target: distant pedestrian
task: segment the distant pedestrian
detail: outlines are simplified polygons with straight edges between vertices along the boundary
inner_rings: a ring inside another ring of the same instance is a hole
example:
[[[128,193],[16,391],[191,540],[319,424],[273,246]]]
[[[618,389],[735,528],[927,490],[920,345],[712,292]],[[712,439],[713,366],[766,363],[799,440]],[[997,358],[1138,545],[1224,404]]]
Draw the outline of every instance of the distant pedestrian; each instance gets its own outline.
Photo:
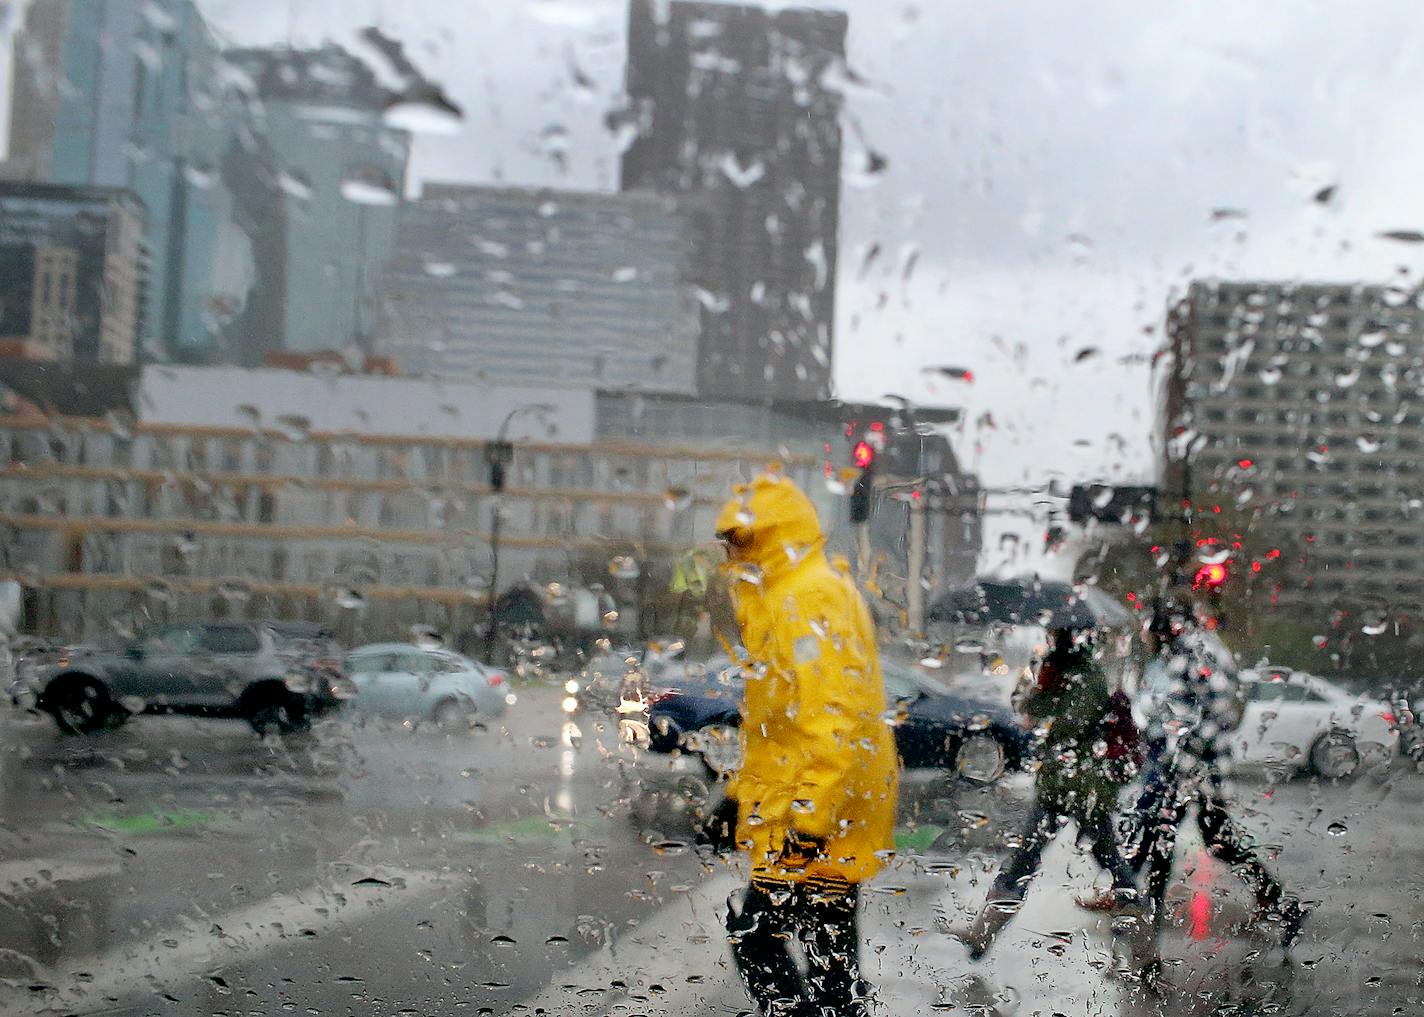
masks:
[[[1228,754],[1227,735],[1239,725],[1243,710],[1243,699],[1232,655],[1214,634],[1200,630],[1185,611],[1159,605],[1148,632],[1152,657],[1144,671],[1141,701],[1146,718],[1148,758],[1143,789],[1132,815],[1127,841],[1134,847],[1130,857],[1134,873],[1147,867],[1146,902],[1151,910],[1154,934],[1159,932],[1166,915],[1166,894],[1172,870],[1177,833],[1192,807],[1202,839],[1212,856],[1232,867],[1255,896],[1258,922],[1276,926],[1286,951],[1298,940],[1305,913],[1297,898],[1291,897],[1261,860],[1251,840],[1227,812],[1220,763]],[[1109,902],[1101,897],[1084,904],[1091,909],[1105,908]]]
[[[1018,847],[999,872],[979,916],[970,928],[953,933],[967,945],[972,959],[985,955],[997,934],[1021,907],[1029,881],[1038,872],[1043,851],[1069,819],[1076,824],[1079,838],[1090,841],[1093,858],[1113,879],[1113,906],[1127,913],[1137,905],[1136,876],[1121,854],[1114,825],[1118,793],[1135,774],[1141,759],[1139,739],[1126,696],[1111,690],[1087,632],[1059,628],[1050,634],[1051,646],[1019,708],[1035,723],[1048,725],[1041,765],[1036,778],[1033,804]]]
[[[736,844],[750,851],[751,881],[739,901],[733,900],[727,924],[733,958],[761,1014],[806,1017],[828,1013],[858,1017],[868,1012],[859,965],[858,886],[877,872],[892,844],[899,767],[893,737],[882,716],[886,708],[874,627],[864,602],[847,574],[827,561],[819,522],[811,502],[789,479],[766,474],[741,487],[720,514],[715,529],[726,550],[736,615],[749,662],[742,722],[744,762],[713,825],[734,828]],[[804,974],[791,947],[799,940],[808,966]]]

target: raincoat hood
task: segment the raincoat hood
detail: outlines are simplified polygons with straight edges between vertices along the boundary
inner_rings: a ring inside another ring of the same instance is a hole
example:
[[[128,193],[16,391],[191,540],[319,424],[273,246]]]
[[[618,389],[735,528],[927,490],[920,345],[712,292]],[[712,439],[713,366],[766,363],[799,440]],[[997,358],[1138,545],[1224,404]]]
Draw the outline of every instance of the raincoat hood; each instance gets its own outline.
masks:
[[[814,505],[794,482],[780,474],[768,473],[759,476],[749,484],[735,486],[733,496],[720,511],[715,526],[716,535],[739,548],[742,560],[759,568],[762,582],[771,584],[810,561],[824,558],[825,540]]]

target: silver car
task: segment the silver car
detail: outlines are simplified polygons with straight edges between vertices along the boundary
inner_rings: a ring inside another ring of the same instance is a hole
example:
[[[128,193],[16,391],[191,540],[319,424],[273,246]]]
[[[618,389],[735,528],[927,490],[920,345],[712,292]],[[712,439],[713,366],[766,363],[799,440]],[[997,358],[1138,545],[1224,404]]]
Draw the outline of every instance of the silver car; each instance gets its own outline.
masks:
[[[369,716],[414,723],[430,722],[445,728],[464,728],[479,720],[499,717],[505,713],[509,691],[506,675],[493,668],[450,651],[397,643],[363,645],[348,655],[345,670],[359,690],[357,712]]]

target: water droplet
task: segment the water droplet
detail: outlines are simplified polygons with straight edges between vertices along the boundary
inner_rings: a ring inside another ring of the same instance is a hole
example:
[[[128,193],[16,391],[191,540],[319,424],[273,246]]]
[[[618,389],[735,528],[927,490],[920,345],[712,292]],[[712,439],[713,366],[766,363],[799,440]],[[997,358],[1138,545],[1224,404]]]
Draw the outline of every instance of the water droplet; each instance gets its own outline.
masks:
[[[734,153],[729,152],[724,155],[719,164],[719,169],[736,188],[743,189],[749,187],[758,181],[765,175],[766,167],[759,159],[744,166]]]
[[[429,82],[421,82],[414,85],[388,105],[383,114],[383,120],[390,127],[415,133],[435,135],[453,135],[460,132],[464,119],[461,108],[450,100],[438,86]]]
[[[453,263],[442,261],[426,260],[423,265],[423,269],[426,274],[434,278],[450,278],[457,274],[457,268]]]
[[[1262,368],[1258,373],[1258,377],[1265,386],[1273,386],[1280,382],[1283,376],[1283,372],[1279,368],[1273,367]]]
[[[204,164],[189,163],[184,166],[183,173],[185,180],[194,187],[205,190],[213,186],[216,181],[216,173],[212,167]]]
[[[1337,837],[1343,836],[1348,832],[1348,828],[1344,823],[1336,821],[1332,823],[1326,828],[1329,835]]]
[[[795,641],[793,648],[795,662],[799,664],[810,663],[820,659],[822,655],[822,649],[821,640],[813,635],[807,635],[799,638]]]
[[[350,588],[338,588],[333,592],[332,599],[341,608],[347,610],[358,610],[365,606],[364,596],[357,590]]]
[[[608,568],[609,574],[615,578],[631,580],[639,578],[641,571],[638,562],[630,556],[616,556],[609,563]]]
[[[1359,435],[1356,440],[1356,445],[1361,452],[1368,453],[1375,453],[1380,451],[1381,447],[1381,443],[1374,435]]]
[[[411,642],[424,649],[438,649],[444,647],[444,639],[440,632],[432,626],[419,624],[410,627]]]
[[[281,171],[276,178],[279,189],[288,195],[302,201],[309,201],[314,195],[314,189],[308,178],[296,171]]]
[[[687,488],[679,487],[670,487],[664,493],[663,498],[665,507],[670,511],[683,511],[692,504],[692,494]]]
[[[312,422],[307,417],[294,414],[278,416],[275,421],[277,428],[285,438],[293,442],[304,442],[310,439],[312,428]]]
[[[1409,244],[1424,243],[1424,232],[1410,229],[1395,229],[1381,232],[1377,235],[1381,238]]]
[[[367,165],[354,168],[348,176],[341,181],[340,193],[347,200],[357,204],[373,206],[394,206],[399,200],[398,185],[389,175],[377,167]]]

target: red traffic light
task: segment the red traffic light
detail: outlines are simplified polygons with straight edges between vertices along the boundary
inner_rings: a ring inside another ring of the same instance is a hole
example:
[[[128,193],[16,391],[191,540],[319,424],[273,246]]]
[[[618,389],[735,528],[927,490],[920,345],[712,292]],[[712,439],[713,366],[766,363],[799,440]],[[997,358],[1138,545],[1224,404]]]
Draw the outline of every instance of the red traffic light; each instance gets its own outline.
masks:
[[[852,452],[852,459],[854,464],[861,469],[869,468],[873,463],[875,455],[875,450],[869,442],[862,440],[855,445]]]
[[[1210,563],[1199,568],[1194,576],[1193,585],[1193,590],[1206,589],[1213,590],[1221,587],[1228,578],[1228,570],[1225,564],[1219,563]]]

